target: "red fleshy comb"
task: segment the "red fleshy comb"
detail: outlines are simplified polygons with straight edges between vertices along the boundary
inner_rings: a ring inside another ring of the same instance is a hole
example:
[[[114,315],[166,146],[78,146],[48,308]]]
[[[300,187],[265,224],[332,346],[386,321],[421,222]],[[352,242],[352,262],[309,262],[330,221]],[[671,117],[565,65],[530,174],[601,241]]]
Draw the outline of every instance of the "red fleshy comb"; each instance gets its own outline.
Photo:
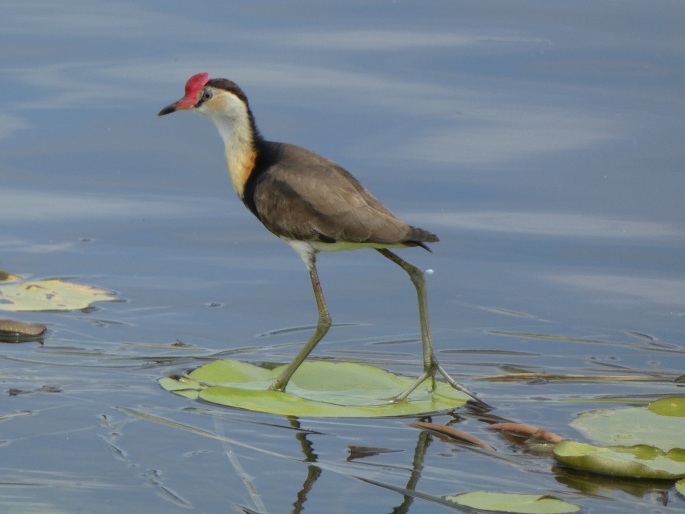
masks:
[[[185,93],[184,97],[161,110],[158,115],[160,116],[181,110],[186,110],[195,107],[198,102],[200,93],[209,80],[209,76],[207,72],[197,74],[189,78],[185,86]]]
[[[206,72],[194,75],[187,80],[185,87],[185,96],[195,96],[196,93],[205,86],[209,79],[209,74]]]

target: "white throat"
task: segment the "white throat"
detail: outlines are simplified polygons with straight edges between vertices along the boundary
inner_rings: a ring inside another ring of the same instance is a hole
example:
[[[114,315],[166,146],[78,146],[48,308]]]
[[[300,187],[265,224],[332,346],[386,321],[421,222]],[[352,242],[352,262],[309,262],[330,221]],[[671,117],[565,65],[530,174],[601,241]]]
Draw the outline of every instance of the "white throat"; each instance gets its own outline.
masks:
[[[244,104],[232,95],[226,95],[220,108],[216,110],[216,100],[212,110],[198,110],[199,113],[209,118],[217,128],[225,146],[225,157],[230,177],[236,192],[242,199],[244,191],[245,184],[254,166],[256,156],[253,130],[248,112]]]

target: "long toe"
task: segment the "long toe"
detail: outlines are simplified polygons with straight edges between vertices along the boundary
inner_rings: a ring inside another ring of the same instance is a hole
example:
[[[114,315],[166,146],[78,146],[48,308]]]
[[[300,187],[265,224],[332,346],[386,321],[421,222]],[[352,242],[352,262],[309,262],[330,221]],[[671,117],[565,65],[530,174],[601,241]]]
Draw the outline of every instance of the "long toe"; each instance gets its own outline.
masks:
[[[404,391],[398,395],[391,399],[387,402],[392,404],[396,403],[400,403],[406,400],[411,393],[415,390],[425,381],[430,377],[434,382],[434,374],[435,370],[429,371],[424,370],[424,372]]]
[[[489,406],[475,395],[464,386],[455,381],[444,369],[437,361],[434,361],[434,369],[437,370],[452,387],[460,392],[461,392],[477,403],[484,406]]]
[[[389,403],[399,403],[406,400],[421,384],[430,379],[432,391],[435,389],[435,376],[436,372],[440,374],[451,387],[467,396],[473,401],[482,406],[488,406],[488,404],[479,399],[476,395],[460,384],[453,379],[436,360],[433,359],[432,366],[424,370],[418,378],[404,391],[395,397],[389,400]]]

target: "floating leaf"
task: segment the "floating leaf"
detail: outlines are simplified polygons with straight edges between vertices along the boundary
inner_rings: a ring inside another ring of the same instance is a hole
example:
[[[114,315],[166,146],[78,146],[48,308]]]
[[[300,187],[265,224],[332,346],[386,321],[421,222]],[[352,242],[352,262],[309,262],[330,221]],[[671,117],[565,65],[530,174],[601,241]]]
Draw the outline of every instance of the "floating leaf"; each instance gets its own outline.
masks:
[[[199,383],[186,377],[164,377],[158,381],[162,387],[167,390],[194,400],[199,398],[199,392],[205,387]]]
[[[599,447],[568,440],[557,443],[553,451],[556,458],[561,462],[574,468],[605,475],[638,478],[661,479],[672,479],[685,477],[685,450],[678,448],[665,452],[653,446],[644,445],[628,446]]]
[[[445,500],[456,504],[475,509],[494,512],[517,513],[546,514],[557,514],[578,512],[582,507],[569,503],[550,495],[539,495],[504,493],[485,491],[475,491],[457,495],[444,497]]]
[[[550,443],[556,444],[564,439],[562,436],[535,426],[526,424],[511,422],[506,422],[504,423],[496,423],[489,426],[488,428],[492,430],[497,430],[509,432],[525,436],[529,438],[536,439]]]
[[[670,398],[665,398],[652,402],[647,406],[648,410],[661,416],[685,417],[685,397],[672,397]]]
[[[685,496],[685,479],[682,479],[678,481],[675,483],[676,489],[681,495]]]
[[[78,310],[86,308],[93,302],[118,300],[114,292],[86,285],[70,283],[57,279],[50,280],[23,282],[0,285],[0,310],[13,311],[51,311]]]
[[[413,383],[414,378],[398,376],[376,367],[352,363],[304,362],[291,379],[285,392],[271,391],[267,389],[285,365],[270,370],[236,360],[217,360],[192,371],[187,377],[168,377],[159,381],[162,387],[177,394],[218,404],[256,411],[286,415],[317,417],[373,417],[415,415],[450,410],[464,404],[468,398],[445,383],[437,382],[435,392],[428,389],[430,381],[415,390],[406,401],[398,403],[388,403],[390,399],[398,395]]]
[[[431,430],[446,437],[444,439],[471,444],[489,451],[496,451],[496,449],[484,441],[473,435],[457,429],[451,426],[442,425],[430,422],[417,421],[411,424],[413,426],[424,429]]]
[[[46,326],[38,323],[28,323],[15,320],[4,319],[0,321],[0,342],[9,343],[16,343],[39,340],[46,330]]]
[[[15,275],[9,273],[3,270],[0,270],[0,281],[13,281],[19,279],[19,277]]]
[[[572,421],[571,425],[582,432],[595,441],[608,446],[613,445],[629,446],[643,444],[657,447],[664,451],[668,451],[672,448],[685,448],[685,417],[669,416],[657,414],[647,407],[637,407],[632,408],[612,410],[606,409],[590,411],[582,414]],[[660,400],[651,404],[657,404],[656,409],[662,411],[666,409],[667,404]],[[669,402],[677,405],[684,400],[670,398]]]
[[[46,326],[42,324],[36,323],[21,322],[16,320],[2,319],[0,322],[0,332],[6,332],[19,334],[33,336],[39,335],[45,332]]]

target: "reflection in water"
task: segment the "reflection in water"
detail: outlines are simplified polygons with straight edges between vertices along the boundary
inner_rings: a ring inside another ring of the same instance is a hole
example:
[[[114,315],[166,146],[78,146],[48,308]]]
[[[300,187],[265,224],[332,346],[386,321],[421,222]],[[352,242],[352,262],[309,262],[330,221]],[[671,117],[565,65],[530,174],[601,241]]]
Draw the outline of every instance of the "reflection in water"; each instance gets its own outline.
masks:
[[[302,31],[292,35],[278,35],[279,43],[300,47],[309,47],[314,44],[319,48],[334,50],[395,51],[402,51],[408,49],[444,47],[448,48],[472,46],[490,42],[505,43],[528,43],[549,46],[551,41],[538,38],[485,36],[481,34],[474,34],[453,32],[428,32],[412,30],[365,30],[340,30],[323,33]]]
[[[322,472],[322,469],[314,464],[312,464],[307,467],[307,475],[301,489],[297,492],[297,499],[293,506],[292,514],[298,514],[303,511],[305,502],[307,501],[307,496]],[[288,419],[292,427],[298,430],[296,438],[300,443],[305,462],[316,463],[318,458],[313,448],[313,444],[307,439],[308,433],[300,430],[300,424],[298,419],[294,417],[289,417]]]
[[[304,457],[304,462],[314,463],[307,466],[307,475],[303,484],[297,494],[297,499],[293,504],[292,514],[299,514],[304,510],[308,495],[312,490],[317,480],[322,474],[322,468],[316,464],[318,457],[314,450],[313,445],[308,439],[308,432],[301,430],[299,419],[291,417],[289,421],[291,426],[298,430],[296,437],[300,444],[302,453]],[[432,437],[428,431],[422,430],[418,432],[418,437],[409,471],[410,475],[405,487],[406,492],[414,492],[421,476],[428,447],[432,441]],[[406,514],[413,503],[414,495],[410,494],[403,494],[402,502],[391,510],[391,514]],[[358,454],[357,458],[376,455],[376,451],[364,454]],[[362,472],[357,478],[364,480]],[[391,486],[392,491],[397,489]],[[367,480],[370,484],[374,481]],[[350,474],[354,477],[354,471]],[[384,484],[376,484],[384,487]]]
[[[357,171],[393,210],[409,205],[423,213],[401,212],[409,221],[435,229],[443,241],[430,258],[433,328],[443,348],[469,363],[469,376],[484,376],[509,367],[570,374],[617,365],[634,370],[682,370],[684,229],[682,2],[586,2],[582,11],[573,2],[500,2],[496,10],[481,2],[230,2],[210,0],[199,9],[187,2],[137,1],[27,0],[3,3],[0,37],[3,68],[0,84],[0,209],[3,268],[35,276],[76,276],[118,291],[132,302],[64,315],[45,313],[34,319],[52,327],[44,345],[2,345],[3,388],[37,391],[4,400],[0,509],[33,512],[159,512],[184,509],[161,489],[175,491],[199,512],[222,512],[250,488],[277,474],[285,482],[245,501],[257,512],[312,509],[320,490],[343,512],[361,511],[387,492],[385,510],[445,511],[412,487],[450,492],[455,482],[465,489],[539,489],[576,495],[587,512],[645,513],[673,494],[670,510],[682,508],[682,497],[657,487],[577,475],[538,460],[535,469],[485,459],[479,467],[437,452],[438,438],[416,440],[414,430],[394,430],[393,448],[404,452],[346,461],[341,456],[350,441],[379,441],[398,421],[351,424],[326,423],[325,435],[292,437],[292,427],[263,425],[263,431],[238,430],[250,444],[228,440],[237,453],[246,452],[254,482],[226,465],[230,454],[216,446],[217,435],[188,426],[190,404],[155,387],[157,377],[199,364],[223,349],[260,361],[265,341],[252,335],[299,324],[310,305],[310,291],[301,288],[292,256],[271,253],[276,244],[245,223],[243,209],[225,188],[224,164],[213,158],[220,142],[199,119],[193,127],[207,146],[190,148],[186,123],[158,126],[158,100],[172,94],[177,82],[199,71],[226,74],[250,88],[272,137],[312,147]],[[347,295],[349,276],[331,255],[325,273],[337,291],[337,322],[352,323],[355,337],[321,348],[326,358],[369,356],[397,364],[418,358],[413,350],[371,344],[414,335],[413,305],[407,297],[407,326],[387,326],[398,313],[360,314],[360,307],[386,298],[374,264],[360,255],[355,262],[372,270],[355,295]],[[678,391],[676,384],[479,383],[497,412],[559,429],[581,408],[576,401],[622,402],[621,398]],[[112,405],[166,413],[166,419],[135,424]],[[182,361],[165,365],[162,345],[178,339],[190,341]],[[122,422],[110,439],[98,440],[95,425],[103,412]],[[212,413],[233,423],[264,421],[260,416],[221,409]],[[287,305],[272,302],[274,280],[284,280],[289,277]],[[350,481],[359,486],[350,497],[335,481]],[[40,393],[44,384],[58,384],[65,393]],[[276,446],[294,452],[299,459],[267,450]],[[281,335],[292,345],[298,333]],[[361,475],[383,483],[359,482]],[[140,470],[159,470],[146,478]]]
[[[426,431],[419,431],[418,438],[413,457],[410,477],[405,488],[410,491],[415,490],[424,467],[424,462],[427,450],[432,440],[432,436]],[[405,494],[403,497],[403,502],[397,507],[392,510],[392,514],[403,514],[407,513],[414,500],[414,496]]]
[[[685,236],[685,232],[672,224],[666,223],[638,221],[626,219],[611,219],[596,215],[552,212],[479,211],[475,212],[431,213],[421,213],[411,214],[411,219],[420,223],[467,230],[543,236],[585,238],[632,239],[661,239]]]
[[[678,308],[685,308],[685,280],[679,277],[661,278],[636,277],[631,275],[599,274],[591,273],[585,274],[569,273],[549,276],[550,281],[568,286],[585,290],[590,294],[604,293],[615,302],[617,298],[624,297],[622,301],[642,304],[661,304],[674,306]]]
[[[6,138],[13,134],[14,132],[19,130],[28,128],[29,124],[24,120],[18,116],[5,113],[0,113],[0,139]]]
[[[46,191],[22,189],[6,189],[2,192],[8,196],[2,198],[3,220],[7,222],[18,223],[30,222],[61,223],[77,220],[110,220],[115,219],[122,223],[129,223],[130,218],[139,219],[153,217],[161,218],[208,215],[215,209],[219,209],[224,206],[214,205],[212,201],[199,201],[186,198],[181,199],[168,196],[160,197],[133,197],[129,194],[103,195],[82,194],[62,191]],[[30,205],[30,209],[25,208]]]
[[[399,150],[402,156],[437,163],[447,163],[465,166],[501,164],[527,159],[543,154],[588,147],[600,141],[610,141],[616,137],[617,127],[591,113],[556,111],[552,108],[540,109],[534,106],[518,105],[515,109],[480,107],[470,105],[468,119],[462,119],[458,127],[417,137]]]

